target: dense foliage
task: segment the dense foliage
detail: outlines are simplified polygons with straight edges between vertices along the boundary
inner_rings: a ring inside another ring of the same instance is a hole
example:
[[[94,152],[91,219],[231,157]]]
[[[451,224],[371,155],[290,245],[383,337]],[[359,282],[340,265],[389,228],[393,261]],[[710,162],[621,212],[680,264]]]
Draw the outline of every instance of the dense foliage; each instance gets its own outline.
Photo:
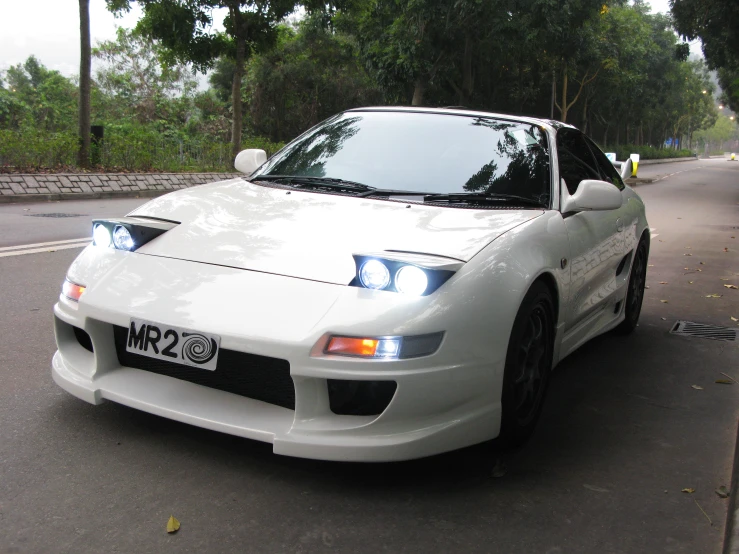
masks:
[[[672,7],[678,31],[689,39],[700,38],[702,42],[704,55],[710,67],[718,70],[719,81],[724,91],[723,101],[729,104],[733,110],[739,111],[739,3],[735,0],[671,0]]]
[[[650,14],[646,3],[615,0],[339,0],[330,5],[303,3],[307,11],[298,24],[280,20],[297,2],[290,0],[257,3],[243,0],[140,0],[145,16],[134,31],[119,29],[116,40],[97,44],[93,50],[92,124],[105,126],[104,141],[92,147],[94,160],[108,168],[173,170],[224,169],[232,163],[233,147],[263,147],[269,152],[335,112],[363,105],[463,106],[488,111],[550,117],[577,125],[611,152],[640,152],[643,158],[677,156],[679,147],[701,152],[719,150],[736,137],[736,122],[717,118],[712,77],[703,61],[687,60],[688,45],[679,41],[670,15]],[[0,165],[27,166],[74,165],[78,91],[77,82],[46,68],[33,57],[0,75]],[[230,7],[223,34],[208,29],[213,6]],[[199,87],[195,70],[208,71],[208,88]],[[110,9],[127,9],[130,0],[109,0]],[[240,58],[235,51],[241,39],[246,49]]]

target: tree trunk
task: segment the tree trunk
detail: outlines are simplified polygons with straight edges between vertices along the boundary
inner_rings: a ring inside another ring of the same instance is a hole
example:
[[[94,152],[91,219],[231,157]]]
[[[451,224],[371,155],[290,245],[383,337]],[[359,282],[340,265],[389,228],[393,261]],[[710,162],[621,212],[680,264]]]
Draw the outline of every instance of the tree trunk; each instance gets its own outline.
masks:
[[[235,65],[232,86],[232,157],[233,155],[232,165],[236,156],[241,150],[242,120],[242,105],[241,90],[246,54],[246,46],[244,22],[242,19],[238,1],[236,3],[229,6],[230,15],[234,25],[234,33],[236,40],[236,50]]]
[[[472,69],[473,65],[473,42],[470,34],[465,34],[465,45],[463,63],[463,68],[462,95],[460,95],[460,105],[466,106],[472,96],[474,85],[473,73]]]
[[[79,0],[80,28],[80,71],[79,94],[79,113],[78,117],[79,129],[79,138],[78,163],[80,167],[87,168],[90,164],[90,134],[91,112],[91,48],[90,31],[89,0]]]
[[[567,119],[567,111],[568,113],[567,101],[568,77],[567,72],[565,67],[563,74],[562,92],[560,112],[560,121],[564,123]]]
[[[425,90],[425,84],[423,80],[419,77],[416,81],[412,101],[412,106],[419,106],[423,105],[423,102]]]

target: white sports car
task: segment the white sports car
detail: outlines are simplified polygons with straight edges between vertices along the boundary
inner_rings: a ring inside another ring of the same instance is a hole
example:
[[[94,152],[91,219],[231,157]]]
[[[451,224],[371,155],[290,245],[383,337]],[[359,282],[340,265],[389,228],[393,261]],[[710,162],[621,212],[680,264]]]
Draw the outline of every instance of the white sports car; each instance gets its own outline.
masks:
[[[93,241],[71,265],[54,313],[58,350],[52,361],[54,381],[74,395],[96,405],[108,400],[198,426],[272,443],[274,453],[327,460],[384,461],[423,457],[500,437],[509,444],[520,444],[532,433],[542,407],[550,372],[559,361],[588,340],[611,329],[628,333],[636,327],[642,304],[650,236],[641,198],[621,180],[632,167],[624,162],[621,175],[592,141],[572,127],[552,121],[454,109],[368,108],[344,112],[312,128],[268,160],[262,150],[246,150],[234,164],[248,176],[174,192],[150,201],[125,217],[93,221]]]

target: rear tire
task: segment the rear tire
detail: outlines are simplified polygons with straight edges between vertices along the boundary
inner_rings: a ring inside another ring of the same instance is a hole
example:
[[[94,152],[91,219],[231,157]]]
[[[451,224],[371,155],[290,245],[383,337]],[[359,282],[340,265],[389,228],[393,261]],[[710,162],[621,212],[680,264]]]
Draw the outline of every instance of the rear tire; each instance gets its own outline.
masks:
[[[629,277],[628,289],[624,307],[625,319],[614,330],[616,334],[625,335],[632,333],[637,327],[643,302],[645,286],[648,255],[648,252],[645,240],[642,239],[636,249]]]
[[[551,371],[554,336],[554,304],[550,290],[543,282],[534,282],[524,298],[514,321],[507,352],[503,384],[502,403],[502,416],[500,437],[507,446],[519,446],[525,443],[533,433],[540,415],[549,381]]]

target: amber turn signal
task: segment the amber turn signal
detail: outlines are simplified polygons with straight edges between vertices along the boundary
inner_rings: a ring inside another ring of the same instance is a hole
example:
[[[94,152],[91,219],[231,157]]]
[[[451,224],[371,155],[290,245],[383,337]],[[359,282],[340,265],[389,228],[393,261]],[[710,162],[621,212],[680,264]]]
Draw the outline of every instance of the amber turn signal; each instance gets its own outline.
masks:
[[[79,301],[79,299],[84,292],[86,287],[72,282],[66,279],[63,284],[62,290],[62,294],[66,297],[74,301]]]

